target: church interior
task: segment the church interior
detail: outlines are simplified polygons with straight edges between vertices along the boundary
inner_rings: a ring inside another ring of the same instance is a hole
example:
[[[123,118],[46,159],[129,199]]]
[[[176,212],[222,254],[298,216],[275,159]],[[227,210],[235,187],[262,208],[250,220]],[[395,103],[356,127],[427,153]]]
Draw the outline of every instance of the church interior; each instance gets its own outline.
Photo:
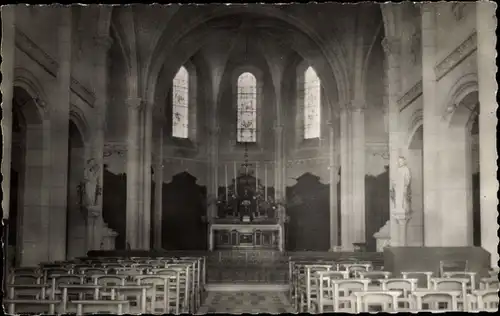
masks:
[[[39,313],[84,315],[93,313],[138,314],[276,313],[464,311],[497,311],[499,302],[497,198],[495,2],[437,2],[219,5],[43,6],[16,5],[2,6],[2,186],[4,278],[3,305],[8,314]]]

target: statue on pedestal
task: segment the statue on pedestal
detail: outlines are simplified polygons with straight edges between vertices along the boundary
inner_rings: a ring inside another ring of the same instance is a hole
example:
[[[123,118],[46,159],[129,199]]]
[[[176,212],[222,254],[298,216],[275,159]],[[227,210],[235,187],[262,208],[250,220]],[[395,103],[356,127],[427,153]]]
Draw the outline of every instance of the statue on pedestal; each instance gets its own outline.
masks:
[[[100,166],[94,158],[90,158],[92,159],[87,160],[87,165],[85,169],[84,182],[85,186],[85,205],[88,209],[89,212],[95,209],[99,206],[99,197],[101,193],[101,188],[99,183],[100,179]]]
[[[393,207],[396,213],[405,214],[409,214],[411,211],[411,186],[411,174],[410,170],[407,165],[405,157],[400,156],[398,159],[398,168],[395,177],[392,181],[391,186],[391,199],[393,203]]]

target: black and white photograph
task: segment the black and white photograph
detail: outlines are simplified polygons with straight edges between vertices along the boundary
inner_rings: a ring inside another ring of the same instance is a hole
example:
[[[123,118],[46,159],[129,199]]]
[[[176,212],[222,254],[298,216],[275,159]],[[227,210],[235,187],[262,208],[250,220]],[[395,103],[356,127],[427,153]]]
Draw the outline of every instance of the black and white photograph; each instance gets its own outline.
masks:
[[[88,315],[193,314],[275,314],[465,312],[496,312],[499,308],[498,198],[497,161],[497,3],[482,1],[398,2],[371,1],[290,3],[6,4],[1,5],[2,211],[2,303],[4,314]]]

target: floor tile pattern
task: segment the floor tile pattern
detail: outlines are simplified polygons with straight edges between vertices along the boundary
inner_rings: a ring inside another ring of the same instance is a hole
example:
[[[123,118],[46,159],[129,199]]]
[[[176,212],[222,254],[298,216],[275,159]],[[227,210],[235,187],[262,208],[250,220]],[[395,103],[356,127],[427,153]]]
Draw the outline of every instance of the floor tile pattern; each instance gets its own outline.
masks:
[[[199,309],[197,314],[223,313],[236,314],[248,313],[252,314],[263,313],[275,314],[290,313],[294,313],[294,310],[283,292],[209,292],[204,304]]]

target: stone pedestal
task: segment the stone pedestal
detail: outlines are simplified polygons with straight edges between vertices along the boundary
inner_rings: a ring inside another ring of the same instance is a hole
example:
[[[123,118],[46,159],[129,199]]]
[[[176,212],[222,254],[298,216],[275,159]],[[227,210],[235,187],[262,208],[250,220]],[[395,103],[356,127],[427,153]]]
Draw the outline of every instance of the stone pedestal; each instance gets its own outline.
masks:
[[[406,213],[395,213],[391,216],[395,219],[398,226],[398,246],[404,247],[407,246],[407,224],[411,217],[410,214]]]
[[[385,248],[390,246],[391,239],[390,232],[390,220],[388,220],[382,228],[376,233],[372,236],[376,239],[376,251],[379,252],[383,252]]]
[[[118,234],[118,233],[111,229],[105,224],[104,224],[102,237],[100,249],[103,250],[115,250],[115,241]]]
[[[498,229],[497,218],[498,214],[497,209],[498,200],[497,196],[498,188],[498,182],[496,176],[497,165],[496,161],[497,157],[496,145],[497,141],[495,132],[497,123],[497,118],[495,114],[498,106],[496,98],[496,94],[498,86],[495,75],[497,70],[495,58],[496,54],[495,46],[496,42],[495,30],[497,25],[497,20],[495,16],[495,3],[485,2],[476,2],[476,19],[477,41],[478,45],[477,52],[479,95],[480,111],[479,115],[480,159],[480,192],[481,198],[480,202],[481,222],[481,243],[482,247],[491,253],[491,264],[493,268],[498,268],[498,263],[499,257],[497,248],[499,241],[497,233]]]

